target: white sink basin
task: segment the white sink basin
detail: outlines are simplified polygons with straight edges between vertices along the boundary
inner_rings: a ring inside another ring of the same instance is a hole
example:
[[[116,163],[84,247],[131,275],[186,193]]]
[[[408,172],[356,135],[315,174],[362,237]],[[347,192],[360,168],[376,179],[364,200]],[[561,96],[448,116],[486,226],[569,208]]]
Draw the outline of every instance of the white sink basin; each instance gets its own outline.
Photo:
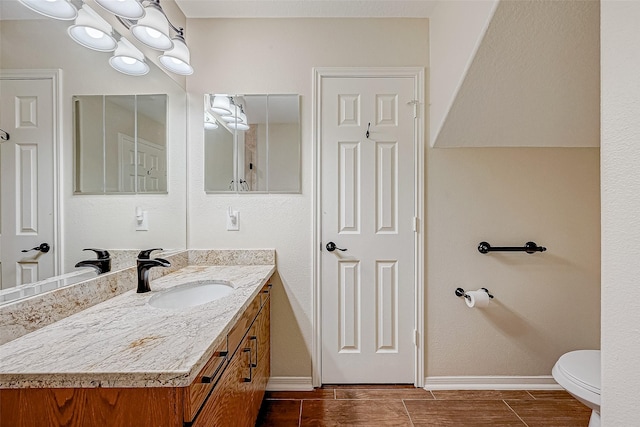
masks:
[[[192,307],[204,304],[224,297],[232,293],[234,289],[232,285],[228,282],[217,280],[206,281],[190,282],[162,292],[149,298],[148,304],[156,308],[173,309],[178,309]]]

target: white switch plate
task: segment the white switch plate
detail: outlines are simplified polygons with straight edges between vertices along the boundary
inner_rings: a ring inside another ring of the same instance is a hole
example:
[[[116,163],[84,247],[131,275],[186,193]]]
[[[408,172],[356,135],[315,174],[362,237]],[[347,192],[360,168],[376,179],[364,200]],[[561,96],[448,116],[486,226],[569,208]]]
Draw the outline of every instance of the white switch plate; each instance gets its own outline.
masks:
[[[227,231],[239,231],[239,211],[231,211],[227,216]],[[235,222],[234,220],[235,217]]]
[[[148,212],[146,211],[142,211],[142,221],[139,222],[136,218],[136,231],[147,231],[149,230],[148,217]]]

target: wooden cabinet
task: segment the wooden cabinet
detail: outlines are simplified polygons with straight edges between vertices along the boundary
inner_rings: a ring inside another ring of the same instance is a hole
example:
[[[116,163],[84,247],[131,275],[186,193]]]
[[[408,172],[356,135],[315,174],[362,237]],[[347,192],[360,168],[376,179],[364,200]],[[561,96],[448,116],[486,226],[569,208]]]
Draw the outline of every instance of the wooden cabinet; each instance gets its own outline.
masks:
[[[192,424],[193,427],[231,427],[254,426],[270,374],[270,307],[269,288],[265,287],[245,313],[255,313],[251,316],[250,322],[246,322],[245,315],[236,325],[241,324],[244,332],[239,340],[239,328],[233,328],[228,336],[229,348],[236,350],[230,355],[228,365]]]
[[[226,343],[218,348],[190,386],[179,388],[94,388],[48,389],[44,388],[0,389],[0,427],[29,427],[41,425],[56,426],[105,426],[118,427],[143,426],[207,427],[220,426],[231,427],[254,426],[270,374],[270,285],[265,285],[227,335]]]

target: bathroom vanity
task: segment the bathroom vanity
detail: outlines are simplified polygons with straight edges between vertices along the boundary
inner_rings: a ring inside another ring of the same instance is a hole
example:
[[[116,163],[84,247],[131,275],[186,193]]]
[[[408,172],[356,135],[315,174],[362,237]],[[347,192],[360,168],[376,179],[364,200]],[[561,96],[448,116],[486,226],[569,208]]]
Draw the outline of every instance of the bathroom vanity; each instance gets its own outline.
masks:
[[[275,265],[190,265],[151,282],[151,292],[140,294],[129,291],[12,341],[0,347],[0,427],[12,427],[40,425],[61,426],[252,426],[255,422],[270,373],[270,277],[275,271]],[[234,290],[228,296],[192,307],[162,309],[148,304],[151,298],[178,286],[205,280],[219,280],[233,284]]]

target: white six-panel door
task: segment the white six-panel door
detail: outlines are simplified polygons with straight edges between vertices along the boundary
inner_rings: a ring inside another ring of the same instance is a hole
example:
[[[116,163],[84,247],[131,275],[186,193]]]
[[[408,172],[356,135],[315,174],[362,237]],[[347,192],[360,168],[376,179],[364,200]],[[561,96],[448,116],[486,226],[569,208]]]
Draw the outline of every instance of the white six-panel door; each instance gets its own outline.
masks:
[[[55,198],[54,177],[54,100],[53,81],[49,79],[0,79],[0,128],[10,133],[10,140],[0,143],[0,258],[2,273],[1,287],[5,288],[53,276],[55,260],[54,233],[54,202]],[[36,247],[46,242],[52,247],[48,253],[32,251],[23,254],[22,250]]]
[[[415,308],[415,257],[414,222],[415,210],[414,131],[415,109],[413,104],[415,93],[413,78],[364,77],[356,78],[323,78],[321,96],[322,101],[320,117],[321,145],[321,304],[321,383],[413,383],[415,376],[415,347],[414,340]],[[326,245],[330,242],[347,251],[328,251]]]

